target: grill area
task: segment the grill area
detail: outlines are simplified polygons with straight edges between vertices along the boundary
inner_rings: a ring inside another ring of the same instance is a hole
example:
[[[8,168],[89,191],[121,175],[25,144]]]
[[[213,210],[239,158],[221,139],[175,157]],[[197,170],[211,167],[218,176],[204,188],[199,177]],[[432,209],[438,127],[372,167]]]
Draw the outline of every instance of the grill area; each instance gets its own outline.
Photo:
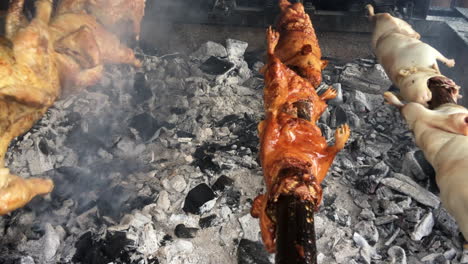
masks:
[[[55,191],[44,197],[37,197],[25,207],[0,218],[0,263],[274,263],[274,257],[264,250],[259,233],[258,220],[249,216],[252,200],[265,189],[258,157],[257,125],[263,118],[263,77],[259,71],[264,64],[265,44],[265,26],[273,16],[267,16],[261,21],[241,23],[215,18],[214,22],[199,21],[197,17],[187,23],[166,17],[156,2],[148,2],[139,46],[135,50],[143,65],[141,69],[124,66],[109,66],[98,84],[57,102],[33,128],[10,144],[6,162],[11,171],[23,177],[51,177],[55,183]],[[352,133],[346,148],[339,153],[323,185],[324,198],[315,219],[319,263],[468,263],[462,252],[463,239],[453,219],[440,205],[433,170],[414,143],[412,135],[398,112],[383,103],[382,94],[392,86],[381,66],[377,64],[369,46],[370,28],[362,10],[352,5],[340,8],[338,3],[328,6],[329,1],[306,1],[305,6],[315,13],[312,18],[324,56],[330,63],[323,72],[324,82],[319,91],[332,84],[339,96],[330,102],[319,123],[324,136],[331,141],[334,129],[345,122],[351,125]],[[457,60],[457,66],[451,70],[442,65],[441,70],[463,88],[468,86],[468,78],[464,72],[468,67],[467,20],[454,10],[449,17],[427,7],[422,15],[406,15],[425,41]],[[235,11],[250,12],[275,6],[267,1],[237,1]],[[235,1],[214,1],[230,7]],[[413,4],[419,8],[428,2]],[[461,104],[468,106],[466,96]]]

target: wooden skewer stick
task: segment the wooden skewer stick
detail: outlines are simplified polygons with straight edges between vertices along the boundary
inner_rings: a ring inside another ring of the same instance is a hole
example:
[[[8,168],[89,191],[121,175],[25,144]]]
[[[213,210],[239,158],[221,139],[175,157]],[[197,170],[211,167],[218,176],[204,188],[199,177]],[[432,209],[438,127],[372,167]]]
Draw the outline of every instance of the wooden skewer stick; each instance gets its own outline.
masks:
[[[277,248],[276,259],[276,264],[317,264],[317,256],[316,241],[314,225],[314,216],[315,204],[310,201],[301,201],[299,198],[292,195],[283,195],[280,196],[276,205],[276,218],[277,222],[276,243]]]

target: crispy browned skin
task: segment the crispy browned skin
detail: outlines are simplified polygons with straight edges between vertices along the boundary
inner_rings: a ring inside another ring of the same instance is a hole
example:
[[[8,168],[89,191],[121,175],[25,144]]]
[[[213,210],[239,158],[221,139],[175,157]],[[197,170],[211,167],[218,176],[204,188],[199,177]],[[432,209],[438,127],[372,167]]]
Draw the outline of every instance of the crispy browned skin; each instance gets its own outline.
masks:
[[[58,10],[58,14],[73,12],[74,13],[87,12],[95,17],[107,28],[113,32],[120,35],[125,35],[132,34],[139,40],[141,21],[144,15],[145,7],[145,0],[63,0],[59,3]]]
[[[136,60],[133,50],[121,44],[120,40],[112,33],[108,31],[101,25],[97,21],[94,17],[85,13],[64,13],[53,18],[50,24],[50,30],[57,54],[57,60],[60,71],[60,77],[63,88],[66,92],[88,86],[94,85],[101,78],[104,64],[130,64],[140,68],[141,64],[137,58]]]
[[[54,186],[53,182],[49,179],[32,178],[24,179],[18,176],[9,173],[9,170],[5,168],[0,168],[0,215],[6,214],[14,210],[22,207],[32,200],[35,196],[39,195],[43,195],[51,192]]]
[[[0,40],[0,168],[4,167],[4,159],[9,143],[16,137],[28,131],[53,103],[60,91],[58,74],[55,63],[55,57],[47,26],[50,17],[52,2],[47,0],[37,0],[36,5],[36,16],[27,27],[22,27],[23,21],[19,18],[20,14],[16,10],[23,5],[23,0],[16,0],[11,3],[9,12],[7,16],[7,23],[8,39]],[[50,181],[42,182],[42,180],[33,181],[25,180],[9,174],[7,169],[1,169],[0,182],[3,178],[4,185],[0,184],[0,214],[6,213],[23,205],[36,195],[45,192],[40,183],[52,186]],[[30,184],[35,181],[38,185]]]
[[[280,0],[279,4],[281,10],[281,14],[275,28],[278,30],[281,36],[275,51],[276,56],[285,64],[297,72],[302,77],[306,78],[314,87],[318,87],[322,80],[321,71],[327,66],[327,61],[321,60],[321,52],[316,35],[309,16],[305,13],[303,5],[300,3],[291,4],[288,0]]]
[[[281,194],[292,194],[304,200],[312,201],[318,205],[321,200],[321,189],[320,184],[323,180],[336,155],[344,146],[349,137],[350,132],[348,126],[344,125],[337,129],[335,136],[335,142],[334,146],[328,146],[316,122],[327,106],[325,101],[335,97],[337,92],[330,88],[326,92],[319,96],[311,84],[284,65],[273,52],[281,35],[269,28],[267,32],[268,52],[268,59],[265,71],[265,83],[264,96],[266,115],[266,119],[259,124],[260,149],[260,158],[263,169],[265,183],[267,188],[267,193],[256,198],[251,211],[252,216],[260,218],[260,225],[264,244],[269,252],[275,252],[275,224],[268,212],[267,208],[272,205]],[[307,114],[299,113],[298,102],[310,107],[305,107]],[[285,170],[296,172],[285,178],[281,175]]]

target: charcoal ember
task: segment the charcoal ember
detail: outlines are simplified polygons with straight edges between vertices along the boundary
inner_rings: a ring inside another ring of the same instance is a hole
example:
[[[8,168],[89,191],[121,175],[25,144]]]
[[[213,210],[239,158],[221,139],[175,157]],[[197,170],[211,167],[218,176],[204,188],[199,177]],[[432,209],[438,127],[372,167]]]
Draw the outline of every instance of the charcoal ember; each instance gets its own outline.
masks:
[[[198,185],[189,191],[186,197],[183,209],[186,213],[199,214],[200,214],[200,207],[206,203],[207,202],[215,198],[215,195],[213,191],[209,186],[204,183]]]
[[[241,192],[237,190],[230,189],[225,193],[226,201],[226,205],[227,205],[232,209],[238,208],[240,203]]]
[[[228,56],[231,59],[238,59],[243,57],[246,50],[248,46],[248,43],[243,41],[232,39],[227,39],[226,42],[226,48]]]
[[[130,120],[129,125],[131,127],[135,129],[143,140],[146,141],[150,140],[155,134],[157,130],[164,126],[168,126],[168,124],[161,123],[148,113],[143,113],[135,116]]]
[[[377,188],[379,185],[379,178],[378,178],[374,175],[369,175],[371,176],[366,176],[362,177],[355,182],[355,188],[356,188],[360,191],[367,194],[373,194],[376,192]]]
[[[336,210],[328,212],[327,215],[328,218],[333,221],[337,223],[342,226],[350,226],[351,224],[351,218],[349,214],[348,210],[341,208],[337,208]]]
[[[259,242],[255,242],[247,239],[241,239],[241,240],[238,246],[237,255],[238,264],[272,264],[269,260],[269,253],[265,249],[263,244]]]
[[[109,183],[109,179],[103,179],[91,173],[88,169],[84,169],[76,167],[61,167],[48,172],[45,175],[53,179],[55,185],[51,195],[52,195],[52,201],[56,201],[60,203],[67,199],[73,199],[77,205],[77,213],[81,214],[82,212],[86,211],[95,205],[97,203],[90,197],[94,197],[90,193],[99,189],[100,187],[105,186]]]
[[[212,186],[212,190],[215,191],[223,191],[228,188],[232,186],[234,184],[234,180],[230,178],[225,175],[221,175],[215,182]]]
[[[436,223],[436,226],[446,234],[451,237],[458,237],[459,235],[459,231],[458,226],[455,220],[447,211],[444,207],[441,206],[439,207],[433,211]]]
[[[211,75],[220,75],[224,74],[230,70],[234,67],[233,63],[227,60],[218,58],[212,56],[200,65],[200,69],[204,72]]]
[[[135,189],[129,186],[125,185],[118,185],[111,188],[105,189],[104,192],[100,193],[97,201],[97,205],[99,212],[100,216],[106,216],[111,218],[118,223],[122,215],[129,212],[133,209],[137,209],[131,204],[136,201],[137,193]],[[139,205],[140,208],[145,205]]]
[[[208,41],[200,46],[198,50],[192,53],[190,56],[196,59],[201,61],[205,61],[207,59],[212,56],[217,57],[227,57],[227,53],[226,48],[222,45],[218,43],[212,41]]]
[[[132,96],[134,101],[133,102],[134,104],[138,104],[146,101],[152,98],[153,97],[153,93],[152,91],[147,83],[146,77],[145,73],[141,72],[137,72],[135,75],[134,80],[134,87]]]
[[[177,78],[186,78],[190,76],[189,69],[185,62],[182,58],[176,58],[168,60],[166,67],[166,71],[169,76]]]
[[[406,153],[403,161],[402,168],[402,173],[406,175],[412,176],[419,180],[423,180],[427,178],[435,180],[435,172],[433,168],[424,157],[423,151],[417,150],[419,151],[413,151]]]
[[[84,157],[93,156],[100,149],[108,149],[106,141],[101,140],[101,138],[95,135],[98,134],[91,134],[83,131],[80,126],[76,126],[69,132],[69,136],[66,139],[65,144],[73,149],[79,157],[79,161],[82,162],[84,159]]]
[[[373,245],[374,244],[379,240],[379,233],[377,229],[377,228],[372,221],[361,221],[355,225],[354,228],[357,232]]]
[[[351,89],[374,94],[382,94],[391,84],[391,83],[381,65],[377,64],[370,68],[362,67],[355,63],[347,63],[344,70],[340,76],[340,81],[342,85]]]
[[[333,99],[328,101],[328,104],[331,105],[337,106],[342,104],[343,102],[343,94],[342,87],[341,83],[336,83],[332,85],[332,88],[336,90],[337,94],[337,96]]]
[[[197,232],[200,229],[196,228],[187,227],[183,224],[180,224],[175,227],[174,234],[179,238],[193,238],[195,237]]]
[[[407,259],[405,250],[402,248],[398,246],[393,246],[389,248],[387,252],[391,259],[392,263],[405,264],[407,263]]]
[[[217,217],[216,215],[211,215],[204,217],[200,218],[199,222],[199,226],[203,229],[206,228],[211,227],[214,221]]]
[[[418,241],[422,239],[424,237],[430,234],[431,234],[434,224],[435,224],[434,219],[432,212],[429,212],[428,214],[424,216],[421,220],[416,226],[412,234],[411,235],[411,239]]]
[[[374,94],[364,93],[360,91],[356,90],[354,90],[350,92],[350,98],[348,99],[348,103],[354,106],[357,111],[362,112],[371,112],[383,104],[384,100],[382,96],[379,93],[378,95]],[[364,107],[364,109],[360,108]]]
[[[132,246],[133,241],[127,239],[125,232],[116,232],[114,233],[108,232],[104,239],[98,239],[92,232],[88,231],[81,236],[75,244],[76,252],[72,260],[77,263],[102,264],[106,264],[118,260],[124,263],[131,263],[128,248]]]
[[[387,176],[390,170],[390,167],[383,161],[381,161],[375,165],[372,169],[368,171],[368,174],[377,176],[377,178],[383,178]]]
[[[222,149],[223,148],[219,145],[214,143],[212,144],[205,144],[197,148],[194,154],[193,155],[195,159],[193,163],[193,165],[199,167],[202,172],[212,171],[216,173],[221,171],[221,170],[220,166],[213,161],[214,155],[214,154],[218,149]]]
[[[386,178],[381,180],[381,183],[397,191],[405,194],[411,197],[420,203],[433,208],[437,208],[439,206],[440,202],[439,198],[435,195],[420,186],[410,178],[402,174],[394,173],[395,178]]]
[[[330,125],[330,127],[335,128],[336,128],[343,124],[348,123],[348,119],[346,111],[340,106],[336,106],[331,116]]]

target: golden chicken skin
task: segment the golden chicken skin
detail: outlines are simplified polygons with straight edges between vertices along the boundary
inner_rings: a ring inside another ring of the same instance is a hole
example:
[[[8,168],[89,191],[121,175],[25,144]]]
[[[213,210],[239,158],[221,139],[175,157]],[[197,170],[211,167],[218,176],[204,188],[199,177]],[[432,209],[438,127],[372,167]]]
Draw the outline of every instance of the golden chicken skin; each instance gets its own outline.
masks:
[[[259,217],[263,242],[269,252],[275,252],[275,223],[270,214],[271,210],[280,195],[291,194],[303,200],[311,201],[318,205],[321,200],[321,189],[320,184],[323,180],[337,153],[343,148],[349,137],[350,133],[348,125],[340,126],[335,133],[335,144],[329,147],[316,122],[327,106],[325,101],[336,97],[336,91],[330,88],[321,95],[317,95],[315,89],[311,84],[281,62],[274,52],[278,42],[281,38],[279,33],[269,28],[267,32],[268,59],[264,74],[265,80],[264,98],[266,114],[266,119],[259,124],[260,152],[260,158],[267,190],[265,194],[259,195],[255,200],[251,210],[252,217]]]
[[[6,36],[9,38],[0,40],[0,183],[0,215],[22,206],[31,200],[35,195],[50,192],[53,186],[50,180],[24,180],[17,176],[9,174],[8,169],[3,168],[5,155],[9,144],[16,137],[28,131],[53,103],[59,94],[60,90],[58,73],[55,63],[55,55],[48,29],[48,24],[52,9],[52,1],[46,0],[37,0],[36,5],[36,16],[25,28],[21,16],[21,11],[25,0],[15,0],[10,3],[10,7],[6,19]]]
[[[327,65],[327,61],[321,60],[321,50],[309,15],[305,13],[304,6],[300,3],[291,3],[287,0],[280,0],[279,3],[281,13],[276,24],[276,28],[279,32],[281,36],[275,51],[275,55],[286,65],[292,69],[302,77],[306,78],[315,88],[319,86],[322,80],[322,76],[321,72]]]
[[[117,34],[122,36],[133,35],[138,41],[140,33],[141,22],[144,15],[146,0],[62,0],[57,7],[58,14],[69,13],[79,13],[86,12],[92,15],[108,29]]]

